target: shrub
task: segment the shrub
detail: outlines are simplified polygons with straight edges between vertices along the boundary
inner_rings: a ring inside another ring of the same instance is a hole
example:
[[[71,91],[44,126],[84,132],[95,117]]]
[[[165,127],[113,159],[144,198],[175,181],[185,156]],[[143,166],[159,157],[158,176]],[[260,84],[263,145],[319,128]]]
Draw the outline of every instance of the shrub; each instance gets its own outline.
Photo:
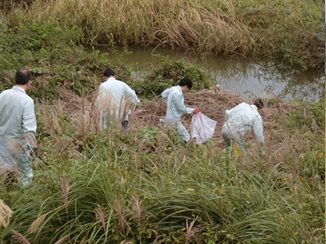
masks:
[[[3,26],[0,42],[0,59],[4,61],[0,63],[0,74],[3,78],[4,82],[0,83],[0,90],[10,88],[14,83],[14,75],[15,71],[23,67],[29,68],[32,72],[34,77],[33,88],[29,93],[32,97],[47,100],[51,100],[59,97],[59,87],[64,86],[72,90],[77,94],[87,94],[98,89],[103,70],[109,66],[119,71],[119,77],[126,79],[130,78],[130,73],[127,68],[122,65],[117,64],[113,64],[109,61],[108,54],[102,53],[98,51],[89,51],[77,45],[82,36],[80,29],[76,28],[66,29],[61,28],[56,21],[48,21],[42,22],[38,21],[26,22],[23,19],[18,25],[13,27]]]
[[[193,82],[193,86],[192,90],[199,90],[204,88],[208,88],[212,83],[212,82],[209,78],[208,72],[202,68],[188,63],[184,60],[170,61],[166,58],[162,66],[152,72],[152,73],[145,77],[143,81],[136,81],[134,85],[137,94],[150,98],[160,95],[165,89],[171,86],[177,85],[180,80],[185,77],[189,77]]]

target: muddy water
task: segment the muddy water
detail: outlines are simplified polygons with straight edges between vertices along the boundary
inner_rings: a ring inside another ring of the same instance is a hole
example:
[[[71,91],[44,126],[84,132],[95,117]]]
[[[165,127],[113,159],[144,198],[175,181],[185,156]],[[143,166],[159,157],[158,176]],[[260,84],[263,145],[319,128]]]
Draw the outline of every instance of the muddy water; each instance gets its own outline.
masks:
[[[256,97],[270,98],[277,97],[283,100],[291,100],[298,99],[314,101],[318,100],[324,96],[325,82],[325,73],[323,68],[306,71],[301,71],[290,68],[283,65],[269,62],[254,62],[243,58],[210,56],[203,57],[194,55],[187,54],[181,51],[147,48],[129,48],[128,51],[119,50],[111,55],[112,59],[118,59],[123,63],[131,67],[133,75],[135,79],[140,79],[162,64],[162,56],[171,60],[177,60],[182,59],[195,65],[199,65],[209,72],[212,79],[223,89],[228,89],[241,96],[248,99]]]

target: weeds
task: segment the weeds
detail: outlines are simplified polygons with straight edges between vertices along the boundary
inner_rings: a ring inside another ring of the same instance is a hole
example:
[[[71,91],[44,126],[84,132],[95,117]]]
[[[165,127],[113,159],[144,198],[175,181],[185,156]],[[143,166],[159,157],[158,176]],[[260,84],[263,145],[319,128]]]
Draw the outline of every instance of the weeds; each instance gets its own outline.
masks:
[[[277,163],[271,151],[265,158],[258,157],[250,148],[240,159],[221,152],[214,143],[209,143],[204,146],[184,146],[168,137],[160,137],[159,128],[145,126],[136,130],[132,126],[127,133],[121,135],[121,131],[112,128],[103,134],[95,131],[79,134],[81,146],[77,154],[72,148],[75,135],[66,132],[71,131],[77,133],[75,126],[81,126],[76,122],[70,121],[57,124],[60,128],[61,133],[49,133],[48,137],[43,139],[42,147],[50,166],[46,171],[36,170],[32,186],[24,193],[13,191],[6,198],[14,212],[9,225],[0,236],[4,240],[10,236],[11,230],[15,230],[28,240],[35,242],[61,242],[65,240],[74,243],[85,241],[95,243],[114,241],[128,241],[136,243],[150,243],[154,241],[168,243],[179,241],[187,243],[228,242],[274,242],[278,243],[322,241],[324,221],[323,178],[321,163],[325,154],[320,154],[318,144],[305,144],[300,147],[301,157],[287,141],[283,154],[278,153]],[[53,115],[43,108],[39,106],[42,120],[47,121],[50,117],[62,118],[66,116],[63,110],[52,110]],[[42,130],[49,131],[56,123],[45,123]],[[52,144],[59,141],[72,143],[62,151],[62,144]],[[84,128],[90,128],[87,124],[92,120],[84,120]],[[300,133],[296,133],[293,139],[300,141]],[[284,130],[281,137],[285,138],[289,132]],[[282,129],[283,123],[274,125]],[[293,120],[293,126],[300,129]],[[307,112],[311,113],[312,105]],[[312,130],[308,134],[317,133]],[[282,145],[282,140],[276,143]]]
[[[261,8],[257,1],[228,2],[207,0],[202,8],[195,2],[167,1],[118,2],[96,1],[34,1],[30,3],[28,10],[42,21],[35,20],[29,23],[13,13],[7,15],[7,23],[3,25],[2,37],[0,42],[1,60],[0,70],[5,82],[0,85],[1,89],[10,86],[14,68],[25,65],[32,69],[37,89],[31,92],[36,102],[39,146],[42,156],[50,166],[43,170],[35,168],[35,176],[29,189],[8,189],[0,182],[1,197],[14,213],[0,231],[0,242],[41,243],[177,243],[321,243],[325,242],[324,227],[325,197],[324,190],[325,172],[324,157],[324,102],[270,103],[271,111],[264,117],[268,150],[264,158],[257,154],[254,143],[249,143],[247,151],[239,156],[223,153],[219,143],[215,139],[203,145],[182,144],[173,131],[166,130],[156,122],[164,110],[158,100],[144,101],[143,109],[150,112],[150,122],[139,112],[127,132],[123,134],[120,127],[111,126],[101,134],[97,129],[98,114],[92,108],[101,68],[110,65],[119,68],[122,80],[127,80],[147,97],[153,97],[185,75],[195,80],[196,90],[210,86],[204,70],[194,68],[183,61],[174,62],[166,61],[164,65],[147,77],[143,86],[130,79],[128,67],[110,62],[107,56],[81,49],[75,43],[84,42],[91,44],[117,41],[124,44],[163,45],[172,47],[195,48],[197,52],[236,53],[259,53],[263,49],[270,55],[279,55],[285,59],[291,59],[288,55],[300,41],[286,31],[279,37],[275,34],[282,30],[288,30],[288,26],[280,25],[286,14],[292,20],[303,17],[302,27],[309,27],[309,17],[313,22],[319,20],[313,3],[302,12],[295,8],[304,3],[298,3],[288,8],[290,2],[273,2],[272,8]],[[216,113],[220,120],[222,110],[240,100],[226,93],[217,93],[215,102],[224,101]],[[319,34],[309,37],[308,32],[303,32],[303,44],[319,38]],[[300,30],[298,22],[292,21],[292,25],[296,31]],[[17,46],[23,47],[21,52],[16,52]],[[196,95],[190,99],[189,104],[193,104]],[[108,7],[115,8],[115,12],[107,11]],[[286,13],[278,11],[279,4]],[[318,39],[312,46],[319,47]],[[306,65],[302,60],[292,61]],[[308,53],[303,59],[310,60]],[[57,39],[51,39],[54,32]]]
[[[196,53],[209,54],[239,55],[256,58],[264,56],[272,59],[276,58],[289,64],[305,69],[312,67],[321,67],[324,62],[324,50],[323,20],[322,16],[323,4],[319,1],[309,2],[304,0],[297,4],[293,1],[221,1],[203,1],[199,5],[198,1],[186,1],[158,0],[154,2],[148,0],[136,1],[109,1],[90,0],[86,1],[72,0],[65,0],[55,1],[50,0],[46,1],[34,1],[27,9],[28,18],[46,21],[53,19],[58,20],[61,26],[68,28],[78,27],[84,33],[83,43],[91,45],[105,44],[112,45],[162,46],[174,49],[179,48]],[[15,20],[15,16],[10,18]]]

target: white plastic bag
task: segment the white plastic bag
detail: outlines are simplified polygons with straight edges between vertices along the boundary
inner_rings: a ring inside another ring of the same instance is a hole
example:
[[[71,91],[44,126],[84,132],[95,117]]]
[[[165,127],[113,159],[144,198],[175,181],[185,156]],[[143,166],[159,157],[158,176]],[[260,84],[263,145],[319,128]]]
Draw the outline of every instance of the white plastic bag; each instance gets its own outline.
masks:
[[[217,121],[211,119],[202,113],[200,112],[198,113],[193,115],[192,118],[190,129],[191,135],[192,138],[196,138],[196,144],[200,144],[206,141],[212,137],[214,133],[217,122]]]

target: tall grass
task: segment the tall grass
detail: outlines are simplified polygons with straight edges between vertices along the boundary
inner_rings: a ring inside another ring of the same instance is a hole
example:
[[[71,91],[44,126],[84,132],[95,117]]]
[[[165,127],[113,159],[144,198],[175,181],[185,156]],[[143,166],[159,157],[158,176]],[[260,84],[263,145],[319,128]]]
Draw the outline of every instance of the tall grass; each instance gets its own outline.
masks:
[[[297,106],[286,108],[287,114],[266,124],[268,130],[272,128],[276,139],[263,159],[255,152],[253,144],[249,144],[248,151],[237,157],[230,155],[213,143],[202,145],[181,145],[171,132],[168,137],[162,136],[165,132],[158,128],[145,125],[137,128],[131,126],[127,133],[122,133],[121,128],[112,126],[102,133],[94,131],[83,132],[80,128],[92,128],[88,125],[93,120],[83,120],[84,126],[74,120],[61,119],[68,115],[60,109],[54,110],[45,104],[37,104],[38,112],[42,115],[39,122],[41,130],[50,132],[47,137],[41,138],[43,155],[50,167],[35,170],[35,177],[30,188],[7,191],[1,184],[4,200],[14,213],[8,226],[0,232],[1,241],[20,239],[32,243],[119,243],[123,242],[140,243],[285,243],[323,243],[325,239],[324,232],[324,167],[324,142],[323,137],[315,137],[323,133],[323,129],[307,131],[305,126],[294,125],[308,123],[307,117],[299,117],[302,111]],[[290,123],[286,120],[291,114],[299,119],[292,124],[299,133],[294,133],[289,129]],[[309,113],[314,111],[315,106],[310,106]],[[56,118],[58,123],[48,123]]]
[[[298,65],[302,68],[321,66],[324,60],[323,46],[324,42],[323,27],[323,4],[319,1],[300,1],[300,3],[291,0],[283,1],[259,1],[255,0],[237,1],[213,1],[207,0],[199,2],[194,0],[190,1],[160,0],[153,1],[147,0],[137,1],[133,0],[115,1],[89,0],[85,1],[77,0],[53,0],[41,1],[35,0],[29,9],[30,18],[43,20],[56,19],[64,26],[69,27],[78,26],[83,30],[86,43],[91,45],[102,44],[111,45],[115,43],[120,45],[161,46],[178,48],[203,54],[211,53],[220,54],[239,54],[249,57],[266,56],[279,59],[291,64]]]
[[[174,48],[179,48],[190,49],[196,46],[196,50],[201,53],[209,52],[214,52],[219,53],[223,51],[230,53],[242,46],[244,50],[252,44],[248,35],[249,31],[247,27],[240,22],[227,16],[220,11],[209,11],[192,2],[187,3],[180,1],[125,1],[89,1],[70,0],[66,1],[48,1],[44,6],[41,2],[40,5],[35,4],[31,11],[34,17],[61,19],[63,25],[68,26],[82,26],[86,36],[91,44],[95,40],[102,43],[110,43],[112,38],[123,44],[133,44],[145,46],[150,45],[157,45],[168,46]],[[41,12],[38,6],[43,9]]]

